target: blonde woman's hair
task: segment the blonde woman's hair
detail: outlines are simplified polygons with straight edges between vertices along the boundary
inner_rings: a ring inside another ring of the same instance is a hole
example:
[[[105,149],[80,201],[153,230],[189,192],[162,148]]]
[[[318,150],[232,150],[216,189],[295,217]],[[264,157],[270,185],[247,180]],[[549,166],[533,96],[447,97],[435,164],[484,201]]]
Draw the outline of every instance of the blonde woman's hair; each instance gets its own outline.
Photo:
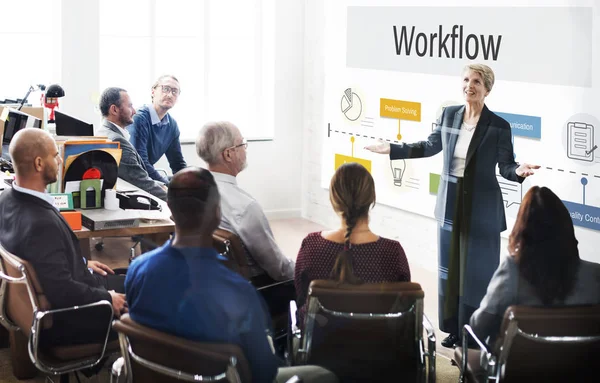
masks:
[[[479,74],[482,78],[484,82],[484,85],[488,92],[492,90],[495,80],[495,76],[493,70],[488,66],[484,64],[469,64],[464,67],[463,72],[470,70]]]

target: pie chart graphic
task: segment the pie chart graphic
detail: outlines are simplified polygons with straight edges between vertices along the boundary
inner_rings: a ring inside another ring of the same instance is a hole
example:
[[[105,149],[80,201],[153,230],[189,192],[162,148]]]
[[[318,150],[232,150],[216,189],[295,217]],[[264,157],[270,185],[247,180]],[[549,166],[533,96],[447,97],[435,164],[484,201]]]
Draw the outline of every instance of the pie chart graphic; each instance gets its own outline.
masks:
[[[347,119],[351,121],[355,121],[361,116],[362,110],[362,102],[360,98],[357,94],[353,92],[351,88],[347,88],[342,96],[341,101],[341,110]]]

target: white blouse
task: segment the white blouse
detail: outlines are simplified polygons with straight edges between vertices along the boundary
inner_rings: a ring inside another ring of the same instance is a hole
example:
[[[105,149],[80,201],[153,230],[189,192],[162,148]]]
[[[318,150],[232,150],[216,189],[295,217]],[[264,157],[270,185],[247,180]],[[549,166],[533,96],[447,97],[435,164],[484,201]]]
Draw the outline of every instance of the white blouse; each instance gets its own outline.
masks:
[[[456,177],[464,177],[465,163],[468,149],[474,133],[475,131],[476,125],[469,125],[463,122],[460,129],[459,136],[456,143],[454,154],[450,170],[450,174]]]

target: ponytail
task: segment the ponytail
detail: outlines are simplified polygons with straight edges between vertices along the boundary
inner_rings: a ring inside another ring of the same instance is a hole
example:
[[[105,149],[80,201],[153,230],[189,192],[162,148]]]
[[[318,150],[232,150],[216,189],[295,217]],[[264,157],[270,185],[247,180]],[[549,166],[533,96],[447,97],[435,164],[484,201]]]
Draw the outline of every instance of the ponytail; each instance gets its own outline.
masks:
[[[331,273],[331,277],[341,283],[358,284],[362,282],[354,275],[353,266],[353,261],[352,259],[350,237],[353,230],[356,224],[356,219],[350,215],[347,215],[346,219],[347,231],[346,229],[344,248],[337,256],[333,269]]]

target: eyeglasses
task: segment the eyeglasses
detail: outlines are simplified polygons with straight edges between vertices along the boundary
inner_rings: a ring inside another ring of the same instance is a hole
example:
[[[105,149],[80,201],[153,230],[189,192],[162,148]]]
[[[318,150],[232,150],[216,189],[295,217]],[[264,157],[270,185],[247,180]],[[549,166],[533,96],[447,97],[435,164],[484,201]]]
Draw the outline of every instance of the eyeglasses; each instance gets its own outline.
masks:
[[[235,145],[231,147],[226,148],[225,150],[230,149],[235,149],[239,147],[244,147],[244,149],[247,149],[248,145],[248,143],[246,139],[243,139],[241,144]]]
[[[171,87],[166,85],[159,85],[161,88],[163,93],[172,93],[172,95],[177,97],[181,93],[180,89]]]

